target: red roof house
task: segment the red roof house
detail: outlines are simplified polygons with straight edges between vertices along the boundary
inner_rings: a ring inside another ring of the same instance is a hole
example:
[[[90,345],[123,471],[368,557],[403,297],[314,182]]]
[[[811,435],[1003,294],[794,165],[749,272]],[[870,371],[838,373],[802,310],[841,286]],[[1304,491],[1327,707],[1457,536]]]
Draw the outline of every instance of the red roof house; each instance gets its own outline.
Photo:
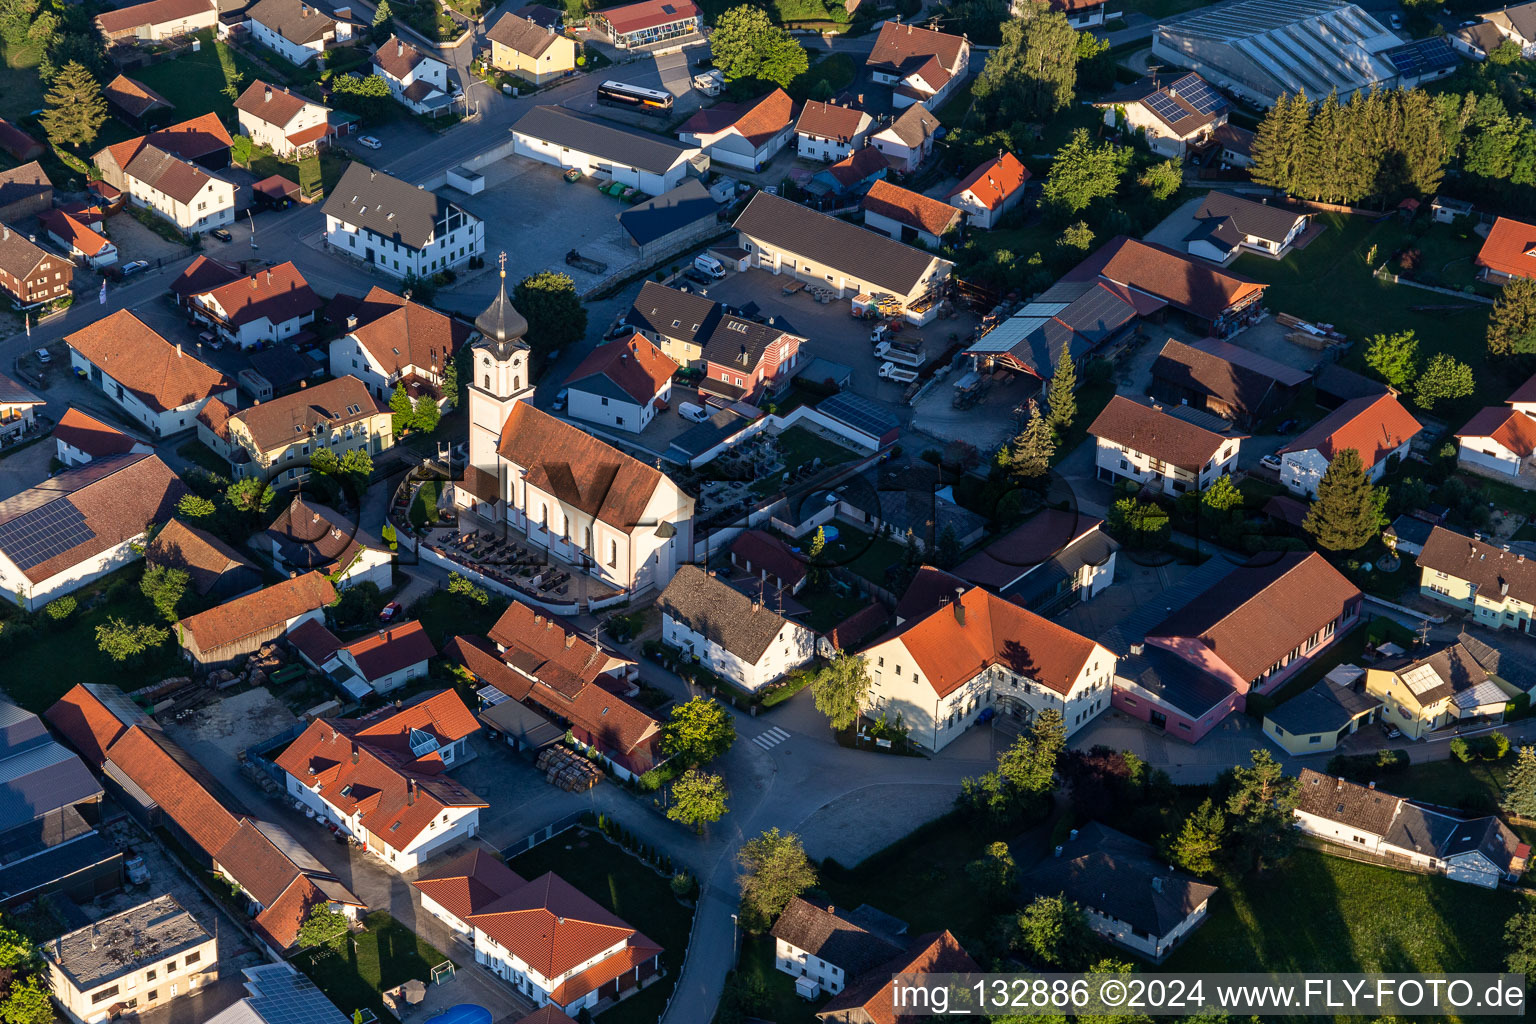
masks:
[[[1474,261],[1480,272],[1479,276],[1484,280],[1501,284],[1515,277],[1536,277],[1536,225],[1504,217],[1497,217]]]
[[[1347,449],[1356,449],[1369,479],[1376,481],[1384,474],[1392,457],[1405,458],[1412,440],[1423,427],[1391,393],[1347,400],[1326,417],[1278,450],[1282,461],[1280,481],[1297,494],[1313,495],[1330,461],[1340,452]]]
[[[1011,153],[1003,152],[996,157],[983,163],[958,183],[944,198],[953,205],[966,211],[968,220],[972,225],[982,228],[994,228],[1004,213],[1016,206],[1023,197],[1026,183],[1031,176],[1027,168]]]

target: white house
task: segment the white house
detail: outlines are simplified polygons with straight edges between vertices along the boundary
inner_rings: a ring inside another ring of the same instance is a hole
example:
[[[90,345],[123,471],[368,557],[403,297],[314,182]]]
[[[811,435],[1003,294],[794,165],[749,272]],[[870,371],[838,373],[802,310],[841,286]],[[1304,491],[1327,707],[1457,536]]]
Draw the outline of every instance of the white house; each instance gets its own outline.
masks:
[[[1422,427],[1391,393],[1348,400],[1302,434],[1277,450],[1281,458],[1280,482],[1296,494],[1313,497],[1330,462],[1341,450],[1357,450],[1369,481],[1377,482],[1392,463],[1407,456],[1413,439]]]
[[[440,690],[421,696],[403,706],[389,705],[363,718],[316,720],[280,754],[276,763],[287,775],[286,793],[363,845],[397,872],[411,871],[454,843],[477,835],[480,808],[490,806],[446,773],[473,757],[466,738],[481,728],[478,721],[453,690]]]
[[[875,81],[893,87],[893,103],[897,109],[920,102],[932,109],[940,108],[952,92],[968,76],[970,45],[967,38],[894,21],[884,22],[865,64]]]
[[[853,909],[834,906],[812,898],[796,895],[779,915],[770,932],[775,941],[775,968],[795,979],[798,994],[811,994],[813,989],[838,994],[863,974],[899,956],[904,946],[896,934],[905,924],[866,905]]]
[[[1193,149],[1202,145],[1228,123],[1229,105],[1225,98],[1199,75],[1192,73],[1147,76],[1113,91],[1093,104],[1105,111],[1104,120],[1109,127],[1141,133],[1154,153],[1164,157],[1181,159]]]
[[[952,188],[945,198],[947,202],[965,211],[968,223],[978,228],[989,229],[995,227],[1004,214],[1018,205],[1024,196],[1027,181],[1032,177],[1027,168],[1010,153],[1002,152],[998,156],[983,163]]]
[[[656,603],[662,614],[662,641],[698,661],[701,665],[752,693],[810,661],[815,656],[815,633],[772,609],[773,599],[762,586],[759,594],[750,596],[695,565],[681,565]]]
[[[943,126],[938,118],[921,103],[915,103],[908,107],[891,123],[869,137],[870,144],[884,156],[894,169],[903,173],[910,173],[920,168],[931,154],[937,130]]]
[[[289,91],[255,79],[240,96],[235,104],[241,134],[246,135],[256,145],[270,147],[278,156],[292,156],[303,150],[318,146],[325,141],[329,131],[328,108]]]
[[[149,453],[153,451],[151,446],[138,441],[127,434],[71,406],[60,419],[53,430],[57,459],[66,466],[83,465],[93,459],[125,454]]]
[[[1091,28],[1102,26],[1106,20],[1119,15],[1107,13],[1107,0],[1049,0],[1049,10],[1065,14],[1070,25],[1079,31]],[[1010,11],[1016,17],[1020,16],[1022,6],[1035,0],[1013,0]]]
[[[638,434],[651,422],[657,411],[670,399],[673,375],[679,366],[648,339],[637,333],[630,338],[617,340],[596,347],[566,379],[563,387],[567,394],[567,412],[570,417]]]
[[[694,500],[659,470],[625,454],[579,428],[540,411],[524,400],[533,393],[528,364],[527,323],[506,297],[504,276],[499,297],[475,322],[483,337],[473,348],[469,394],[469,466],[454,488],[456,501],[525,535],[529,542],[619,590],[634,592],[667,586],[678,566],[691,557]]]
[[[365,296],[356,313],[349,316],[345,324],[346,333],[331,342],[328,350],[330,370],[334,377],[353,376],[362,380],[369,392],[387,404],[397,385],[403,383],[412,398],[433,397],[441,406],[450,397],[442,393],[444,376],[456,353],[469,341],[474,331],[463,322],[376,286]]]
[[[572,1019],[604,998],[621,998],[658,977],[660,946],[551,872],[529,882],[482,849],[474,849],[411,884],[420,894],[422,910],[473,941],[475,960],[539,1007],[554,1007],[550,1014],[533,1013],[533,1019],[559,1020],[555,1012]]]
[[[257,271],[203,292],[191,292],[187,298],[194,319],[211,327],[227,341],[243,349],[262,343],[274,343],[292,338],[314,322],[322,303],[294,264],[290,261]]]
[[[246,11],[245,25],[254,40],[296,65],[303,66],[323,53],[329,46],[350,40],[353,34],[351,22],[330,17],[319,8],[305,0],[259,0]]]
[[[261,545],[278,568],[291,574],[319,571],[332,578],[337,589],[371,581],[382,590],[392,586],[392,555],[387,551],[370,547],[357,538],[358,524],[326,506],[305,499],[302,493],[298,493],[262,535]]]
[[[459,265],[484,252],[484,223],[458,205],[433,192],[417,188],[404,181],[356,162],[349,164],[321,207],[326,217],[326,245],[400,280],[409,275],[424,277]]]
[[[211,0],[151,0],[142,3],[104,12],[96,16],[95,24],[107,43],[167,40],[189,35],[201,30],[215,28],[218,24],[219,6]]]
[[[0,597],[33,611],[141,557],[143,544],[150,525],[167,523],[175,513],[178,500],[188,492],[178,476],[154,454],[131,453],[101,457],[92,465],[66,470],[0,504]]]
[[[1458,464],[1464,468],[1508,479],[1523,486],[1531,486],[1531,480],[1536,474],[1536,422],[1536,376],[1514,391],[1504,406],[1484,408],[1455,434],[1459,444]]]
[[[1096,439],[1095,465],[1098,478],[1112,482],[1122,478],[1159,486],[1163,493],[1176,496],[1191,491],[1204,491],[1221,475],[1230,474],[1236,465],[1242,437],[1218,433],[1192,421],[1196,418],[1216,424],[1216,418],[1180,407],[1172,411],[1115,395],[1091,425],[1088,433]]]
[[[234,222],[236,184],[208,172],[172,153],[151,145],[145,145],[124,168],[130,201],[138,206],[152,210],[188,234],[198,234]]]
[[[681,144],[649,133],[578,114],[562,106],[544,105],[532,107],[512,127],[516,155],[589,175],[602,172],[621,184],[637,188],[651,196],[659,196],[677,187],[688,174],[702,175],[708,169],[709,159],[698,146]]]
[[[1347,848],[1388,856],[1422,869],[1442,873],[1452,879],[1494,889],[1502,881],[1517,881],[1527,866],[1530,850],[1509,827],[1493,815],[1464,821],[1388,793],[1304,768],[1299,777],[1300,799],[1294,811],[1296,827],[1304,833]]]
[[[870,114],[853,106],[808,99],[794,125],[798,157],[834,163],[849,155],[854,150],[862,147],[867,136],[874,126],[874,120]]]
[[[53,210],[40,215],[39,220],[51,239],[77,261],[98,269],[116,264],[119,256],[116,246],[98,231],[62,210]]]
[[[1242,251],[1255,251],[1271,257],[1283,257],[1312,222],[1309,214],[1276,204],[1252,200],[1233,193],[1210,191],[1194,216],[1196,226],[1186,237],[1187,252],[1222,265]]]
[[[1513,41],[1520,47],[1522,56],[1528,59],[1536,55],[1536,2],[1528,2],[1483,14],[1483,23],[1491,25],[1503,39]]]
[[[1109,649],[979,587],[958,587],[953,600],[900,622],[896,633],[862,651],[871,685],[864,704],[866,716],[884,715],[907,726],[910,741],[929,751],[938,751],[962,734],[986,708],[1028,720],[1049,706],[1061,713],[1069,736],[1109,707],[1117,657]]]
[[[1044,615],[1071,601],[1090,601],[1113,583],[1119,545],[1103,531],[1103,520],[1083,513],[1046,508],[956,566],[952,573],[967,582],[981,585],[1020,602]]]
[[[415,113],[428,114],[440,111],[452,103],[447,64],[407,44],[397,36],[392,36],[375,51],[372,67],[373,72],[385,80],[396,100]]]
[[[287,636],[303,660],[355,699],[392,692],[412,680],[426,678],[429,660],[437,653],[420,622],[394,624],[350,643],[343,642],[320,622],[309,621],[292,630]],[[445,765],[454,764],[455,751],[450,747],[442,754]]]
[[[170,344],[125,308],[109,315],[64,338],[70,350],[71,367],[120,406],[130,418],[142,423],[162,439],[195,428],[197,414],[212,397],[233,406],[236,402],[235,387],[223,374],[184,351],[183,346]]]
[[[712,165],[723,165],[755,172],[760,171],[781,151],[793,134],[792,99],[781,89],[776,89],[757,100],[741,104],[722,102],[696,113],[678,129],[678,138],[684,145],[701,148],[709,157]]]

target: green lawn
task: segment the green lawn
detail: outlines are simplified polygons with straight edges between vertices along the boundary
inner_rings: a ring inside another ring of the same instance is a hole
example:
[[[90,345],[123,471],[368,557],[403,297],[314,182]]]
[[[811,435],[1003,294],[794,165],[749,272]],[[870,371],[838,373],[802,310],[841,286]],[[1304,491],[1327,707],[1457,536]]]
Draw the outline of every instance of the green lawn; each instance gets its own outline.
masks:
[[[223,92],[232,82],[239,91],[256,79],[268,77],[253,63],[223,43],[213,40],[211,30],[197,33],[202,45],[199,52],[186,51],[178,58],[141,69],[135,73],[136,79],[158,92],[175,105],[174,114],[178,122],[213,111],[227,127],[235,123],[233,99]]]
[[[36,70],[42,56],[41,48],[27,43],[15,44],[0,40],[0,52],[4,59],[0,71],[0,116],[14,124],[31,111],[42,107],[44,90]]]
[[[535,879],[551,871],[663,947],[661,959],[666,975],[598,1016],[604,1024],[652,1024],[663,1011],[680,972],[689,938],[693,912],[673,898],[668,880],[608,842],[595,831],[577,827],[508,862],[510,867],[525,878]]]
[[[507,601],[493,594],[486,605],[480,605],[467,598],[439,589],[416,601],[408,610],[410,617],[421,621],[425,630],[439,648],[450,638],[456,635],[482,635],[492,627],[506,607]]]
[[[418,528],[431,524],[436,524],[440,519],[437,507],[439,491],[437,480],[426,480],[417,488],[409,510],[409,518],[412,525]]]
[[[318,985],[331,1001],[349,1016],[357,1009],[370,1008],[382,1020],[391,1019],[381,1000],[381,992],[414,978],[431,983],[431,968],[449,959],[440,951],[423,941],[384,910],[370,915],[365,920],[367,931],[340,937],[327,945],[295,955],[292,962]]]
[[[78,608],[65,622],[55,622],[40,611],[23,622],[13,607],[3,625],[5,691],[27,710],[42,713],[78,682],[109,682],[131,690],[173,675],[184,674],[186,669],[173,635],[138,659],[117,664],[98,650],[95,628],[112,616],[133,623],[164,624],[138,587],[143,563],[132,564],[73,594]]]
[[[796,993],[794,978],[776,969],[775,941],[769,936],[744,935],[742,939],[736,974],[737,983],[749,989],[762,992],[762,1000],[752,1007],[755,1017],[781,1024],[820,1024],[814,1013],[832,998],[826,992],[815,1000],[805,1000]]]
[[[1490,891],[1439,877],[1400,872],[1301,850],[1282,867],[1260,878],[1224,881],[1212,901],[1209,919],[1160,968],[1168,971],[1385,972],[1496,971],[1504,960],[1503,925],[1525,900],[1506,891]]]
[[[827,543],[823,555],[831,564],[844,566],[860,576],[882,587],[888,586],[886,571],[889,566],[904,564],[906,556],[905,544],[896,540],[878,537],[844,520],[834,520],[839,532],[838,538]]]
[[[850,85],[859,69],[847,53],[830,53],[791,81],[786,91],[797,103],[808,99],[812,91],[820,82],[825,81],[834,95]]]
[[[871,598],[857,594],[845,594],[835,582],[813,592],[808,586],[793,598],[811,610],[806,624],[819,633],[829,630],[870,603]]]
[[[1378,785],[1392,794],[1459,809],[1470,814],[1483,815],[1497,813],[1508,773],[1516,758],[1512,752],[1499,761],[1476,761],[1464,763],[1454,759],[1441,760],[1412,764],[1402,772],[1381,776]],[[1536,841],[1536,827],[1511,825],[1526,842]]]

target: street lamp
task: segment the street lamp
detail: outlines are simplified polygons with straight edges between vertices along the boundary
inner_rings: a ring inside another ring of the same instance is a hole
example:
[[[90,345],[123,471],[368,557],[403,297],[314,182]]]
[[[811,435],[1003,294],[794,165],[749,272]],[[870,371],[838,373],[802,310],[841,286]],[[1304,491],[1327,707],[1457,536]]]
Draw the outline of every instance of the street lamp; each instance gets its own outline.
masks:
[[[733,923],[733,964],[737,957],[738,933],[739,935],[738,922],[738,914],[732,913],[731,915]]]
[[[254,223],[253,211],[249,207],[247,211],[251,230],[250,248],[255,249],[259,248],[256,241],[256,233]]]

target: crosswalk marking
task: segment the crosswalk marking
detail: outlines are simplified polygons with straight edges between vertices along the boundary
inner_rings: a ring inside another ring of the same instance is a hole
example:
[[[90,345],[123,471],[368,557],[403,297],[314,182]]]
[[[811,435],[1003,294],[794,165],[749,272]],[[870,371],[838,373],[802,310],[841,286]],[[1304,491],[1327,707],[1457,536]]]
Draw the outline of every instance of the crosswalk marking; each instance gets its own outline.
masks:
[[[751,739],[764,750],[768,750],[776,745],[791,738],[791,734],[779,727],[775,726]]]

